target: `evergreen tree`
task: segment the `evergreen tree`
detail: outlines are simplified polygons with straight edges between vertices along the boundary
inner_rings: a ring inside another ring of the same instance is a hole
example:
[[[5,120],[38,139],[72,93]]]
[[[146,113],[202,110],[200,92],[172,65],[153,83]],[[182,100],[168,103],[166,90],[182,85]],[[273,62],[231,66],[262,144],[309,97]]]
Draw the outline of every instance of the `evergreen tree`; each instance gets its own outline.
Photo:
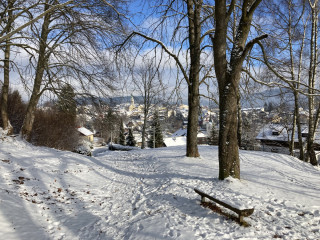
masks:
[[[212,127],[210,132],[209,141],[209,145],[217,145],[218,143],[218,132],[216,128],[214,123],[212,123]]]
[[[119,144],[121,145],[125,145],[125,136],[124,134],[123,121],[121,117],[120,123],[119,138]]]
[[[56,104],[59,111],[75,116],[76,114],[76,103],[74,90],[70,84],[67,84],[63,86],[59,95],[58,94],[58,99]]]
[[[152,127],[151,134],[149,142],[149,147],[151,148],[155,147],[156,148],[163,147],[164,143],[163,138],[161,126],[159,116],[157,111],[154,112],[153,121],[151,127]],[[155,144],[154,142],[155,139]]]
[[[129,133],[126,139],[126,145],[131,146],[135,146],[136,144],[136,142],[132,132],[132,130],[130,127],[129,132]]]

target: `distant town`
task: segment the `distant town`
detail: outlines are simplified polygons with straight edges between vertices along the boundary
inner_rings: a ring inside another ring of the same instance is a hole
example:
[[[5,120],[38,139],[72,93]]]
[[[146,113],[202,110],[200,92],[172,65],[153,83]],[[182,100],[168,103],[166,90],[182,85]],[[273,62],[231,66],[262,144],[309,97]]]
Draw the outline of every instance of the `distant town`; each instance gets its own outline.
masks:
[[[130,101],[123,103],[108,105],[99,106],[100,110],[96,111],[97,107],[92,104],[86,104],[79,106],[77,115],[79,131],[83,136],[97,146],[115,143],[119,141],[118,137],[119,133],[118,127],[115,126],[119,124],[119,118],[123,119],[123,128],[127,137],[130,128],[136,141],[135,147],[141,147],[142,143],[142,128],[144,121],[144,105],[135,102],[135,97],[131,97]],[[284,112],[266,103],[264,107],[252,108],[245,108],[241,109],[242,120],[241,149],[248,150],[264,151],[284,153],[289,153],[289,144],[292,134],[292,114],[289,112]],[[164,146],[170,146],[185,145],[187,132],[188,118],[188,105],[181,104],[179,105],[151,105],[147,120],[147,128],[146,141],[152,138],[151,127],[154,114],[157,110],[160,120],[164,143]],[[206,106],[201,106],[199,113],[198,138],[198,144],[218,145],[219,115],[219,109]],[[300,108],[302,127],[302,135],[304,140],[308,133],[307,120],[308,122],[308,114]],[[109,113],[114,116],[115,122],[109,119],[105,119],[106,124],[101,124]],[[320,145],[320,136],[317,131],[315,141],[318,149]],[[295,133],[295,147],[298,148],[298,140],[297,133]]]

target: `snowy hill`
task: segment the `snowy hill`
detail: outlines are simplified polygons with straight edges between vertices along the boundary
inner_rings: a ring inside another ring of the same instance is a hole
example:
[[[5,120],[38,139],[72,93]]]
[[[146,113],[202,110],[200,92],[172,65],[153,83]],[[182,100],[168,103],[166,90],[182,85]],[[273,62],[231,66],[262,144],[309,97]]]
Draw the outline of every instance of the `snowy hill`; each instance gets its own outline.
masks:
[[[241,151],[242,180],[229,179],[222,182],[217,180],[218,170],[217,148],[210,146],[200,146],[201,159],[185,158],[185,147],[177,147],[148,150],[136,150],[128,152],[103,152],[94,157],[88,157],[68,152],[33,146],[18,139],[1,137],[0,145],[0,239],[140,239],[272,239],[276,238],[289,239],[320,239],[320,169],[285,155],[260,152]],[[244,219],[252,226],[244,227],[232,220],[199,205],[200,197],[193,191],[195,187],[232,204],[244,207],[251,206],[255,208],[254,214]]]

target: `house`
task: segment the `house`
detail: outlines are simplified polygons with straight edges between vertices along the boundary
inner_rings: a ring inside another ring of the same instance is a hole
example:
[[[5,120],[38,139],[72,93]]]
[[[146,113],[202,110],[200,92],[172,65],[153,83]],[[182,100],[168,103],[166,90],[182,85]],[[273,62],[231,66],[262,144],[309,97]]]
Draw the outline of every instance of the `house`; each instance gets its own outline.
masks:
[[[187,131],[187,129],[185,128],[181,128],[171,135],[172,136],[164,139],[164,142],[167,147],[172,146],[182,145],[186,145]],[[197,135],[197,142],[199,145],[202,144],[208,144],[208,139],[207,135],[199,131]]]
[[[88,129],[84,127],[81,127],[77,128],[78,131],[81,135],[82,136],[87,140],[91,142],[93,142],[94,138],[93,140],[94,135],[95,134]]]
[[[258,139],[261,143],[263,151],[267,151],[287,153],[288,152],[289,142],[291,141],[292,131],[292,126],[287,126],[280,124],[267,124],[262,128],[256,138],[257,141]],[[315,142],[314,140],[316,150],[320,150],[320,129],[317,129],[315,136]],[[306,138],[308,135],[308,125],[302,125],[302,139],[305,144]],[[294,146],[296,149],[299,148],[299,143],[297,129],[294,135]]]
[[[170,137],[164,138],[164,143],[166,147],[179,146],[186,146],[186,137],[184,136],[179,136],[177,137]]]

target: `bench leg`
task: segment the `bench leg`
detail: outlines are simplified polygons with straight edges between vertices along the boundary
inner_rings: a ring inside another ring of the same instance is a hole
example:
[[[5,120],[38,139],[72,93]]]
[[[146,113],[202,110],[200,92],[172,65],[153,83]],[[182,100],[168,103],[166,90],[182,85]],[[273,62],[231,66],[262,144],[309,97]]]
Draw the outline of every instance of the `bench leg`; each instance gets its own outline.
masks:
[[[201,203],[204,203],[205,201],[205,197],[203,196],[201,196]]]
[[[244,223],[243,222],[243,216],[241,215],[239,215],[239,219],[238,219],[240,224]]]

